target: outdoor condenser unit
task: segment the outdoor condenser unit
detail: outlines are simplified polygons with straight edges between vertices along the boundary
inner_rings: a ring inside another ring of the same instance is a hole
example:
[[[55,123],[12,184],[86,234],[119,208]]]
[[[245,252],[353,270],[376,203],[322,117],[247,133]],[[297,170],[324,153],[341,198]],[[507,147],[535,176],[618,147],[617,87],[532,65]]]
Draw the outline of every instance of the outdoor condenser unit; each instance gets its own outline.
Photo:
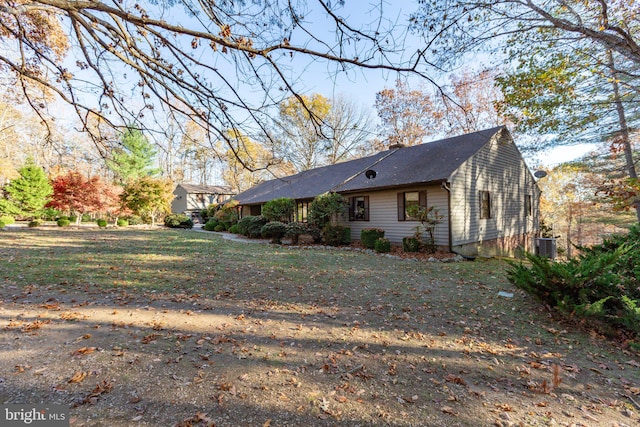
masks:
[[[536,251],[538,256],[545,257],[552,259],[555,259],[557,254],[556,242],[556,238],[538,238],[536,241]]]

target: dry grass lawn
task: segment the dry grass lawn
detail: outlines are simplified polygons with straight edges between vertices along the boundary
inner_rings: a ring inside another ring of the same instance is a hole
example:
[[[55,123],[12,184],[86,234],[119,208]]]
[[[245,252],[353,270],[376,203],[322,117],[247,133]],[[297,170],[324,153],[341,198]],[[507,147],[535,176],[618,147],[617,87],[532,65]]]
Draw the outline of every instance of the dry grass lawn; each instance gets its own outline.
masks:
[[[186,230],[96,229],[11,229],[0,232],[0,402],[69,404],[72,426],[494,426],[637,426],[640,397],[640,356],[588,330],[559,320],[505,280],[505,263],[498,260],[455,263],[429,263],[340,250],[302,249],[231,242],[211,234]],[[513,299],[498,296],[501,291],[513,293]]]

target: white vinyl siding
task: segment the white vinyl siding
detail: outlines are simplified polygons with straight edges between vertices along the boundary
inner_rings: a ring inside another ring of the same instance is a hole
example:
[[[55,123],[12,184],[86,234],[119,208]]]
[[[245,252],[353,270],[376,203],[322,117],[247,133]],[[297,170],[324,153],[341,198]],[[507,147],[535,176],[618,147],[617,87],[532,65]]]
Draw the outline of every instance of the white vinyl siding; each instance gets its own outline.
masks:
[[[525,216],[525,195],[532,195],[532,211],[537,212],[539,190],[532,175],[528,169],[518,150],[510,138],[500,138],[498,133],[491,142],[486,145],[477,153],[465,162],[452,175],[450,180],[452,217],[451,222],[453,246],[519,235],[536,231],[538,227],[536,215]],[[481,218],[481,204],[480,199],[482,192],[489,192],[491,199],[491,218]]]
[[[410,236],[415,233],[415,227],[421,224],[417,221],[398,221],[398,192],[427,191],[427,207],[434,206],[443,217],[442,223],[435,228],[436,245],[448,246],[448,193],[439,186],[408,187],[396,190],[386,190],[366,193],[369,197],[369,221],[348,221],[345,217],[344,221],[345,225],[351,228],[351,235],[353,240],[359,240],[362,229],[367,228],[379,228],[385,230],[385,237],[395,244],[401,243],[403,237]],[[360,194],[349,194],[349,196],[356,196]]]

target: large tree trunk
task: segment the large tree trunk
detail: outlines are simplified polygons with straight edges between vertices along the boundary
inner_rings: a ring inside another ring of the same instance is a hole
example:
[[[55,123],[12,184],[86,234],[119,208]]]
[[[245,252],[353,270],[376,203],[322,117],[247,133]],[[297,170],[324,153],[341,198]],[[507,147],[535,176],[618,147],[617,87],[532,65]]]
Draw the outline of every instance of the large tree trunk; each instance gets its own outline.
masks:
[[[637,179],[637,173],[634,162],[632,148],[630,141],[629,133],[624,106],[622,102],[618,80],[618,73],[616,70],[612,52],[609,50],[607,53],[609,64],[608,64],[612,74],[612,81],[614,96],[614,101],[618,117],[619,124],[618,139],[623,148],[628,176],[633,179]],[[640,196],[636,195],[633,205],[636,211],[638,222],[640,222]]]

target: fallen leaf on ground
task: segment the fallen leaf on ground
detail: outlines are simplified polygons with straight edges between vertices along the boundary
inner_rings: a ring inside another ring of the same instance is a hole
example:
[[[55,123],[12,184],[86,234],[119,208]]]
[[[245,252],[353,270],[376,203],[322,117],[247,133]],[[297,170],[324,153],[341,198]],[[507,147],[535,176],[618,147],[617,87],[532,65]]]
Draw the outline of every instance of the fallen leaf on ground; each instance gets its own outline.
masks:
[[[78,383],[82,382],[87,376],[88,374],[87,372],[79,371],[78,371],[74,373],[74,374],[68,381],[68,383]]]
[[[96,347],[83,347],[81,348],[76,350],[72,352],[72,354],[73,356],[90,354],[96,351]]]

